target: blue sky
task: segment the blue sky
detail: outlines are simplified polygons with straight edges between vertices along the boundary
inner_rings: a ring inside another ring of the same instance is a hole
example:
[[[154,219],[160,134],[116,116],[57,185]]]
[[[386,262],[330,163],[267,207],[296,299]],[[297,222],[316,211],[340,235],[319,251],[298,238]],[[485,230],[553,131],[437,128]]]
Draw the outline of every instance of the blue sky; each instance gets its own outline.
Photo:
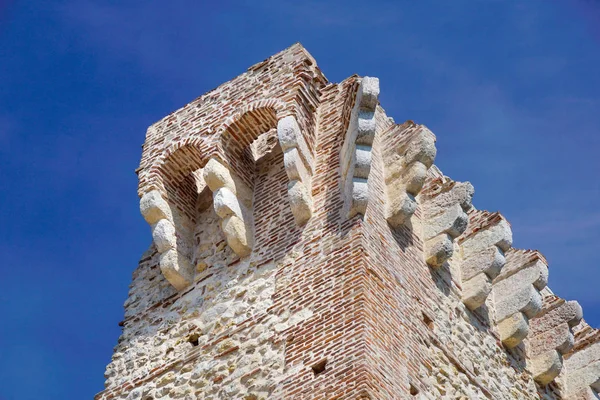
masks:
[[[255,1],[249,2],[155,1],[0,1],[0,250],[3,258],[0,285],[0,399],[88,399],[103,388],[103,372],[117,340],[131,274],[151,239],[148,227],[139,214],[135,175],[147,126],[196,97],[239,74],[249,66],[299,41],[311,52],[330,81],[340,81],[353,73],[380,77],[382,106],[399,122],[410,118],[431,128],[438,138],[437,165],[454,180],[470,180],[476,188],[474,203],[479,209],[500,210],[512,223],[515,247],[540,249],[550,261],[550,285],[560,296],[581,301],[587,320],[600,327],[600,304],[598,254],[600,235],[600,156],[600,4],[597,0],[515,1],[506,0],[404,1]]]

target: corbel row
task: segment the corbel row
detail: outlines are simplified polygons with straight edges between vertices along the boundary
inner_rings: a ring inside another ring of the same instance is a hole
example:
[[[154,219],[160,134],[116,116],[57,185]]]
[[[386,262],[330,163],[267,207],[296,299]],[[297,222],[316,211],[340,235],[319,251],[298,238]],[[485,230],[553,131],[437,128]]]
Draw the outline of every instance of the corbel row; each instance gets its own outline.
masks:
[[[547,289],[542,292],[543,296],[543,307],[539,315],[530,320],[529,334],[525,342],[528,367],[537,383],[541,385],[547,385],[557,377],[563,368],[563,355],[568,353],[574,347],[574,337],[572,328],[581,322],[583,314],[581,306],[575,301],[567,301],[556,296]]]
[[[293,116],[286,116],[278,121],[277,130],[279,142],[284,154],[284,166],[289,179],[288,188],[288,196],[292,212],[296,222],[299,226],[303,226],[311,218],[313,209],[312,190],[311,182],[314,171],[314,161],[303,136],[299,125]]]
[[[572,351],[565,355],[564,364],[564,368],[559,378],[562,396],[567,400],[595,400],[599,398],[600,388],[600,330],[592,328],[583,320],[574,328],[575,334],[575,341]]]
[[[361,81],[357,92],[354,106],[351,114],[347,132],[340,156],[343,189],[346,194],[346,207],[349,219],[357,214],[365,214],[369,198],[368,187],[368,177],[370,172],[372,155],[372,149],[376,128],[375,112],[378,104],[379,86],[379,78],[369,77],[363,77]]]
[[[496,325],[502,341],[506,347],[512,348],[520,344],[529,332],[529,320],[539,314],[542,309],[542,296],[540,292],[546,287],[548,280],[548,269],[546,260],[538,251],[511,249],[506,252],[506,264],[499,275],[493,282],[492,290],[494,303]]]
[[[230,247],[238,256],[243,257],[248,255],[252,252],[253,244],[252,199],[253,197],[252,190],[245,184],[231,171],[216,159],[212,158],[208,162],[204,168],[203,175],[207,185],[213,193],[213,204],[215,212],[221,219],[221,228],[225,235],[227,242]]]
[[[161,270],[165,277],[177,290],[181,290],[189,285],[193,280],[193,266],[189,258],[179,252],[177,248],[177,237],[171,209],[158,190],[153,190],[141,196],[140,205],[140,211],[144,218],[151,227],[153,240],[157,250],[160,254],[159,265]]]
[[[418,125],[410,121],[400,125],[395,125],[384,133],[381,141],[384,164],[384,173],[386,192],[386,219],[391,226],[396,228],[408,222],[417,208],[417,201],[415,197],[420,193],[427,176],[427,172],[432,165],[436,156],[435,135],[423,125]]]
[[[468,182],[456,182],[442,175],[429,181],[419,195],[419,201],[422,205],[423,213],[423,234],[425,258],[427,264],[433,267],[439,267],[452,257],[454,250],[454,240],[466,230],[468,223],[468,217],[466,213],[472,206],[472,199],[474,192],[473,186]]]
[[[488,297],[492,290],[492,282],[500,273],[506,262],[504,252],[508,251],[512,245],[512,232],[509,223],[501,214],[472,209],[468,212],[469,220],[467,229],[457,240],[460,246],[460,254],[459,261],[461,269],[462,295],[462,301],[469,309],[474,310],[483,305]]]

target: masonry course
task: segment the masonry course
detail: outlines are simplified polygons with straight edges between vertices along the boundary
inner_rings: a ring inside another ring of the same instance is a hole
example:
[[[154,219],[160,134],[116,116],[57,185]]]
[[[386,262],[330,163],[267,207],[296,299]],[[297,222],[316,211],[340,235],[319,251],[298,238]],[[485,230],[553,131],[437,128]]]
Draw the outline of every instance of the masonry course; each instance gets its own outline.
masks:
[[[600,332],[586,324],[578,302],[559,298],[547,287],[548,263],[540,252],[513,248],[511,225],[501,214],[477,209],[473,203],[475,188],[470,183],[451,180],[434,164],[436,136],[426,127],[410,120],[396,125],[379,103],[379,93],[386,88],[377,78],[352,76],[339,83],[329,83],[310,54],[297,43],[184,106],[148,128],[138,175],[141,213],[150,226],[152,241],[133,275],[119,339],[106,372],[105,390],[96,395],[96,400],[221,399],[597,399],[600,388]]]

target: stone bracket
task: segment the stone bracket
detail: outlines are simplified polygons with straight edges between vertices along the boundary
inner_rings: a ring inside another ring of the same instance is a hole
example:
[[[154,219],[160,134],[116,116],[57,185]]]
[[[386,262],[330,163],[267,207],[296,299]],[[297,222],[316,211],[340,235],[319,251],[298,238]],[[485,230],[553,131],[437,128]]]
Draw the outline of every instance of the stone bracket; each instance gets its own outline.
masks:
[[[375,116],[376,108],[378,104],[379,86],[379,78],[369,77],[363,77],[357,92],[347,131],[340,155],[340,161],[342,180],[341,184],[346,198],[346,207],[349,219],[357,214],[364,215],[369,201],[368,182],[372,157],[372,148],[377,126]]]
[[[314,161],[303,136],[299,125],[293,116],[286,116],[278,121],[277,127],[277,131],[279,142],[284,154],[284,166],[289,179],[288,188],[288,196],[291,209],[297,225],[302,226],[311,218],[313,209],[312,190],[312,178],[314,170]]]
[[[439,267],[452,257],[454,249],[454,239],[461,235],[467,228],[468,218],[466,213],[472,206],[472,199],[474,192],[473,186],[469,182],[463,183],[455,182],[446,177],[442,176],[429,181],[419,196],[419,200],[423,208],[423,233],[425,260],[431,267]]]
[[[382,147],[386,194],[386,218],[391,227],[396,228],[408,222],[417,208],[417,202],[416,198],[425,182],[428,170],[432,166],[437,151],[435,146],[436,136],[423,125],[418,125],[410,121],[400,125],[395,125],[383,134]]]
[[[526,351],[528,367],[531,371],[536,382],[541,385],[546,385],[553,381],[560,373],[563,367],[563,355],[569,352],[574,347],[574,338],[572,327],[576,325],[581,321],[583,314],[581,306],[575,301],[566,301],[552,294],[548,289],[544,289],[543,306],[541,313],[535,318],[530,321],[530,333],[526,341]]]
[[[141,197],[140,204],[140,210],[144,218],[152,228],[152,234],[154,243],[160,255],[159,264],[162,272],[167,280],[178,290],[181,290],[192,284],[194,271],[191,261],[177,250],[177,237],[172,214],[171,209],[158,190],[152,190]]]
[[[222,219],[221,223],[221,227],[226,237],[227,242],[230,247],[238,256],[243,257],[247,256],[252,252],[254,237],[253,239],[252,206],[252,191],[226,167],[213,157],[208,162],[204,168],[203,172],[205,181],[213,193],[213,204],[216,214]]]
[[[545,259],[538,251],[511,249],[506,252],[506,264],[499,276],[494,279],[492,286],[492,292],[494,297],[495,319],[498,324],[498,329],[502,342],[509,348],[517,346],[523,339],[522,332],[517,335],[510,329],[506,329],[506,325],[501,323],[507,319],[514,318],[515,315],[528,323],[524,329],[526,337],[529,330],[529,319],[536,317],[542,310],[542,296],[540,292],[546,287],[548,280],[548,269]],[[544,362],[552,372],[560,369],[559,361],[556,356],[551,353],[543,354]]]
[[[497,277],[505,264],[504,252],[512,246],[512,232],[509,224],[501,214],[472,209],[468,212],[469,222],[467,229],[457,240],[460,246],[460,257],[462,288],[462,301],[469,309],[473,310],[483,305],[492,289],[492,280]],[[514,327],[522,326],[520,319]]]

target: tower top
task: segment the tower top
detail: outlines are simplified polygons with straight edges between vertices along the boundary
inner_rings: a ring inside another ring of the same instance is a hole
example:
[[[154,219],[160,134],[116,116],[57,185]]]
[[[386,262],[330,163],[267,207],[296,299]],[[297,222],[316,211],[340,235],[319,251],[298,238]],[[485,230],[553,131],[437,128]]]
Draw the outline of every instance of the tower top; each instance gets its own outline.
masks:
[[[280,399],[517,398],[530,399],[587,398],[600,390],[600,333],[583,322],[580,304],[559,298],[548,289],[548,264],[541,252],[513,248],[512,227],[500,213],[477,210],[473,205],[474,187],[468,182],[455,182],[435,167],[436,137],[426,126],[409,121],[396,125],[379,104],[380,83],[377,78],[352,76],[339,83],[329,83],[310,54],[298,42],[149,126],[138,173],[141,212],[151,228],[153,240],[134,275],[123,324],[123,332],[107,371],[106,390],[97,395],[97,400],[173,398],[198,399]]]

